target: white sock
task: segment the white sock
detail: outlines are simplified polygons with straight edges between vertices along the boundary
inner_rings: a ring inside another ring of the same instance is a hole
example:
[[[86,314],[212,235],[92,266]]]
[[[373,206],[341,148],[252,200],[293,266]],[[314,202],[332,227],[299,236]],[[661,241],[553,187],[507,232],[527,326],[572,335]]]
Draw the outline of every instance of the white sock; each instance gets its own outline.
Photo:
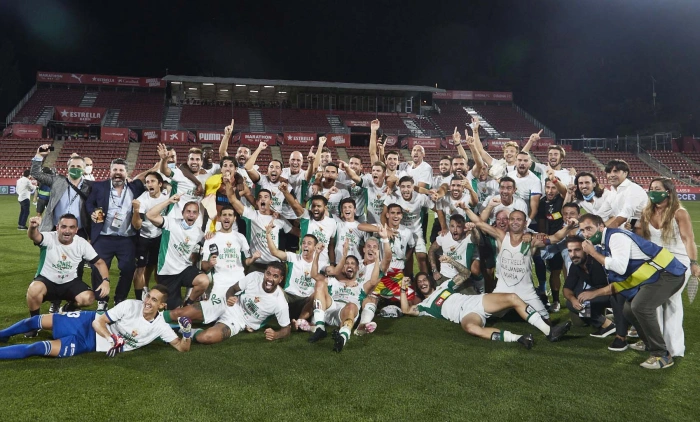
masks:
[[[503,341],[506,342],[517,342],[521,337],[521,335],[515,334],[509,331],[503,331]]]
[[[325,310],[323,310],[321,304],[319,300],[314,300],[313,319],[314,327],[315,325],[314,331],[319,328],[325,331]]]
[[[496,332],[492,333],[491,338],[491,340],[495,341],[512,342],[516,342],[523,336],[516,334],[514,334],[509,331],[501,330],[500,332]]]
[[[376,304],[372,303],[368,303],[362,311],[360,320],[360,324],[366,324],[372,321],[375,315],[376,309]]]
[[[344,340],[344,344],[346,344],[349,339],[351,330],[347,325],[344,325],[339,331],[340,334]]]
[[[533,309],[533,312],[528,314],[527,322],[534,326],[546,335],[550,334],[551,327],[543,320],[541,315]],[[528,307],[528,311],[529,311],[531,307]]]

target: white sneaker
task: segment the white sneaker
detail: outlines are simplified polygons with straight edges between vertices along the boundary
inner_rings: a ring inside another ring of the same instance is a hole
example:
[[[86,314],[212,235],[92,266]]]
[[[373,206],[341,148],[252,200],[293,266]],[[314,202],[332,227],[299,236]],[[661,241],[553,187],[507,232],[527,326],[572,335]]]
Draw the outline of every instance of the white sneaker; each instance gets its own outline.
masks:
[[[640,340],[640,341],[637,342],[629,345],[630,348],[637,351],[646,351],[646,346],[644,342]]]
[[[634,338],[638,338],[639,336],[637,331],[635,327],[634,326],[630,326],[628,330],[628,332],[627,337]]]
[[[559,312],[561,309],[561,307],[560,302],[554,302],[551,307],[550,312],[555,313]]]

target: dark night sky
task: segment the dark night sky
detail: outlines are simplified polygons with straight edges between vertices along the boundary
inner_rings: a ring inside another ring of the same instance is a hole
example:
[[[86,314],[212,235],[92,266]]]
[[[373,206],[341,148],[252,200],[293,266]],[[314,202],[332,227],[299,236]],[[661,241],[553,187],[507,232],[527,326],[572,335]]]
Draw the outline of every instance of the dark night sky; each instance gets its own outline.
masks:
[[[700,1],[687,0],[587,1],[521,1],[345,2],[299,1],[214,2],[194,1],[90,2],[47,0],[25,0],[0,3],[3,59],[9,58],[8,49],[14,50],[14,62],[1,65],[4,78],[16,62],[20,82],[17,90],[3,88],[3,117],[33,84],[36,70],[147,76],[163,76],[166,68],[173,74],[404,84],[433,85],[448,89],[481,90],[513,90],[516,102],[563,137],[602,136],[637,132],[656,122],[674,121],[683,124],[691,113],[698,114],[700,54]],[[653,114],[651,75],[657,80],[657,111]]]

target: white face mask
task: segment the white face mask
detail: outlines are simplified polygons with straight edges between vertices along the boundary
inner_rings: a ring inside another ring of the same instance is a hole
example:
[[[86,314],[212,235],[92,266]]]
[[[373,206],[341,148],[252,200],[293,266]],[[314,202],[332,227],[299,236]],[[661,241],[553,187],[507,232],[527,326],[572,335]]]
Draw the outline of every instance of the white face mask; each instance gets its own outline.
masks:
[[[92,165],[89,165],[85,166],[85,174],[91,174],[93,167]]]

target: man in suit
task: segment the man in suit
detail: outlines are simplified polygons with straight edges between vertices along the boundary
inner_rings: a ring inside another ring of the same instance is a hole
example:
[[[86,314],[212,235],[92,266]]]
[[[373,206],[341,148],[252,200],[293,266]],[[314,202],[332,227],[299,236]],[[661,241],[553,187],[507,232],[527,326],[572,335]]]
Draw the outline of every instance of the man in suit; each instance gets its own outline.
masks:
[[[67,162],[67,169],[66,176],[53,173],[46,173],[42,171],[42,163],[50,151],[51,144],[44,144],[39,147],[35,156],[32,160],[30,172],[31,176],[35,178],[40,186],[49,186],[51,194],[45,207],[43,217],[38,228],[39,232],[49,232],[55,230],[61,216],[72,213],[77,218],[78,236],[84,239],[89,239],[90,220],[85,208],[85,203],[91,190],[92,182],[84,178],[85,162],[83,158],[74,154]],[[60,300],[52,303],[49,313],[59,312]],[[82,280],[84,269],[83,264],[77,267],[77,279]]]
[[[133,228],[131,223],[133,210],[132,201],[140,196],[145,190],[144,184],[138,177],[131,182],[127,182],[127,162],[122,159],[116,159],[111,162],[110,169],[110,179],[94,183],[92,190],[86,202],[86,210],[90,215],[92,222],[90,239],[93,247],[109,269],[113,258],[117,258],[120,274],[114,297],[115,305],[127,298],[135,270],[135,254],[138,231]],[[98,301],[98,311],[106,311],[109,297],[100,297]],[[93,269],[93,290],[99,286],[101,282],[98,272]]]

